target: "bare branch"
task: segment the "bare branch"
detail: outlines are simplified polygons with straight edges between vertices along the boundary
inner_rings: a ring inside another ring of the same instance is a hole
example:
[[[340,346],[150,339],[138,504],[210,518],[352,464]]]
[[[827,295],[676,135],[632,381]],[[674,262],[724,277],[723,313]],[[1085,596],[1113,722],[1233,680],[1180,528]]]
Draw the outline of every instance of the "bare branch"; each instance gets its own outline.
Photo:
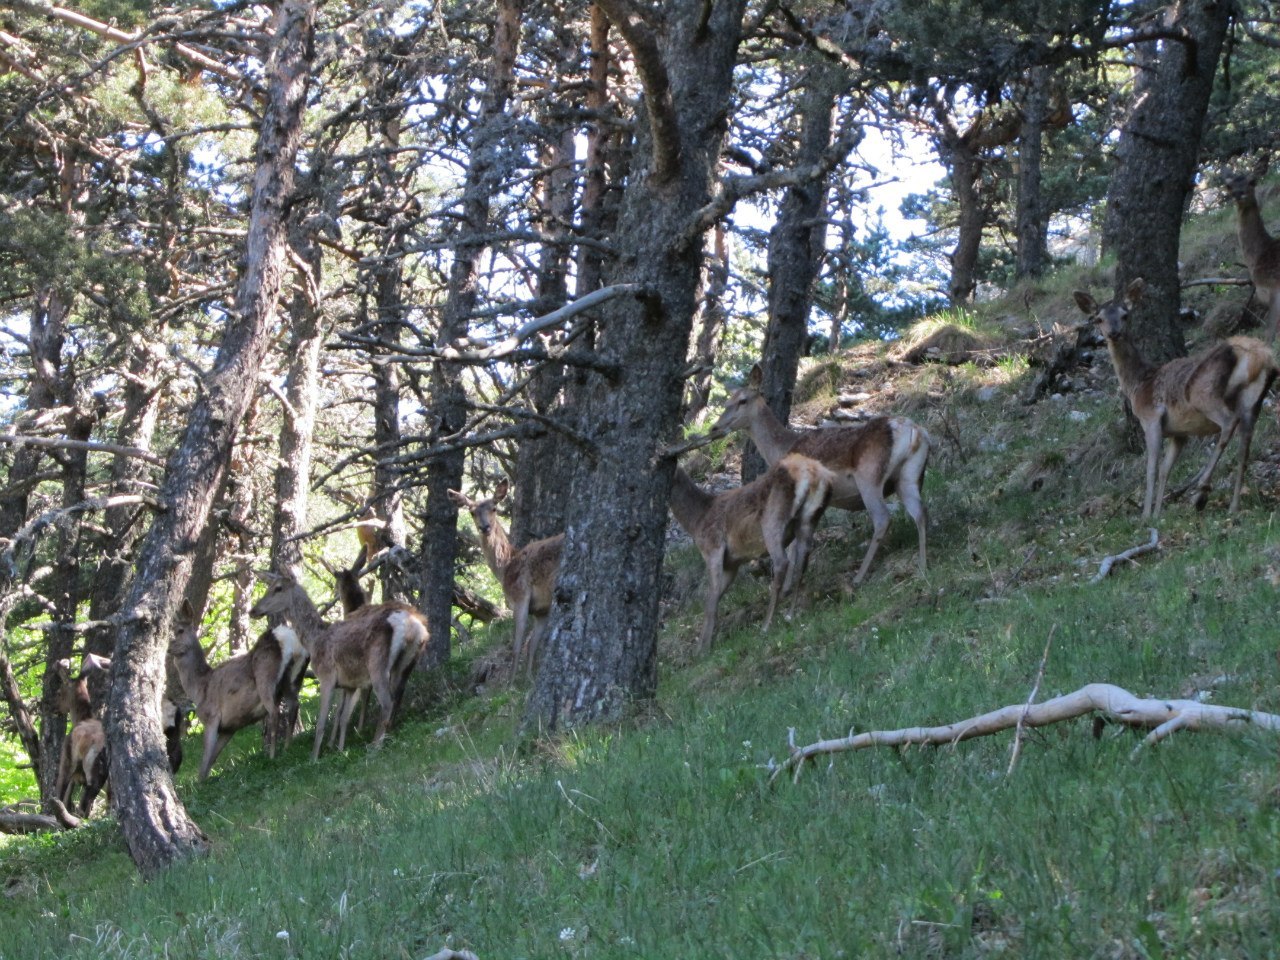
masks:
[[[1150,528],[1151,537],[1148,543],[1131,548],[1119,554],[1105,557],[1101,562],[1098,573],[1091,579],[1090,583],[1097,583],[1109,575],[1115,563],[1120,562],[1130,561],[1139,556],[1159,549],[1157,528]]]
[[[165,466],[165,460],[149,451],[138,448],[91,441],[80,441],[55,437],[41,437],[11,434],[0,434],[0,443],[6,443],[58,449],[73,449],[111,453],[144,460],[159,466]]]
[[[1096,682],[1038,705],[1014,704],[969,719],[942,726],[905,728],[885,731],[870,731],[837,739],[819,741],[800,748],[789,743],[789,757],[783,765],[772,765],[771,782],[787,769],[793,771],[793,779],[798,780],[804,762],[823,754],[859,750],[877,746],[902,747],[913,745],[953,745],[964,740],[991,735],[1016,726],[1020,721],[1029,727],[1040,727],[1098,712],[1114,722],[1135,728],[1152,729],[1133,754],[1147,746],[1152,746],[1179,730],[1232,729],[1247,726],[1280,733],[1280,715],[1240,708],[1205,704],[1195,700],[1138,698],[1121,687]]]

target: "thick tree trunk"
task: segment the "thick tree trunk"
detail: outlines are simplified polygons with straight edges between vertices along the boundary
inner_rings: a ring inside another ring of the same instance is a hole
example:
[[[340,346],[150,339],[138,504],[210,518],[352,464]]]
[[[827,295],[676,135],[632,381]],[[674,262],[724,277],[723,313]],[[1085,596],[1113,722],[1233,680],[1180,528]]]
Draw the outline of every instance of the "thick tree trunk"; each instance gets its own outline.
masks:
[[[1027,90],[1022,106],[1023,120],[1018,140],[1018,185],[1016,209],[1016,228],[1015,275],[1020,278],[1042,275],[1048,260],[1047,225],[1042,185],[1042,160],[1045,123],[1049,105],[1050,70],[1038,65],[1029,71]]]
[[[788,422],[799,363],[807,336],[813,284],[820,270],[825,247],[826,221],[823,216],[828,182],[824,179],[789,187],[784,194],[777,219],[771,231],[768,251],[769,317],[761,361],[764,374],[761,391],[767,404],[784,424]],[[831,143],[833,112],[839,78],[844,70],[824,63],[814,67],[799,106],[802,127],[796,165],[807,167],[816,166]],[[744,485],[767,470],[767,464],[753,446],[743,455],[742,478]]]
[[[477,298],[476,275],[485,244],[480,238],[486,231],[492,197],[503,174],[498,150],[507,133],[506,110],[513,90],[515,60],[518,51],[523,0],[500,0],[496,14],[492,68],[473,139],[462,204],[461,230],[454,245],[454,255],[437,343],[442,347],[465,335]],[[462,488],[465,453],[460,449],[434,457],[429,467],[423,542],[424,590],[422,608],[427,617],[431,638],[422,660],[427,667],[442,663],[450,657],[455,558],[457,554],[457,508],[448,496],[448,490]],[[465,428],[467,403],[459,365],[443,361],[436,364],[432,384],[433,412],[438,422],[437,435],[441,440],[453,437]]]
[[[1146,280],[1145,296],[1132,313],[1132,331],[1140,353],[1148,362],[1161,363],[1186,352],[1178,317],[1180,302],[1178,256],[1181,227],[1196,172],[1205,118],[1223,43],[1234,5],[1214,0],[1181,0],[1171,8],[1174,26],[1187,29],[1192,41],[1163,40],[1142,72],[1116,148],[1117,167],[1109,186],[1102,246],[1116,257],[1115,290],[1122,291],[1137,277]]]
[[[167,630],[190,579],[193,549],[208,523],[211,505],[228,463],[236,433],[254,392],[285,271],[285,216],[294,194],[294,169],[302,134],[302,119],[313,56],[314,6],[301,0],[283,0],[276,11],[266,72],[267,91],[263,109],[242,276],[213,369],[193,409],[161,490],[166,510],[157,517],[141,547],[136,578],[121,610],[113,664],[111,707],[107,728],[113,798],[128,852],[143,872],[154,872],[179,859],[207,851],[208,841],[179,800],[169,771],[159,711]]]
[[[689,218],[709,202],[741,26],[742,0],[709,5],[690,0],[668,3],[652,22],[638,21],[639,8],[613,0],[597,0],[633,52],[645,92],[645,120],[639,135],[637,155],[646,158],[648,168],[631,172],[625,190],[616,259],[609,265],[611,282],[640,283],[649,293],[634,300],[613,299],[602,311],[598,353],[619,367],[615,380],[593,375],[583,426],[597,454],[576,476],[546,655],[526,710],[526,728],[545,729],[618,718],[632,701],[655,693],[659,587],[672,463],[653,460],[661,447],[675,438],[683,401],[682,371],[686,358],[702,258],[702,239]]]
[[[947,294],[955,305],[971,302],[977,285],[977,269],[983,229],[985,225],[985,212],[980,190],[983,160],[965,138],[950,141],[940,150],[950,171],[950,180],[954,199],[958,207],[957,243],[950,257],[952,271]]]

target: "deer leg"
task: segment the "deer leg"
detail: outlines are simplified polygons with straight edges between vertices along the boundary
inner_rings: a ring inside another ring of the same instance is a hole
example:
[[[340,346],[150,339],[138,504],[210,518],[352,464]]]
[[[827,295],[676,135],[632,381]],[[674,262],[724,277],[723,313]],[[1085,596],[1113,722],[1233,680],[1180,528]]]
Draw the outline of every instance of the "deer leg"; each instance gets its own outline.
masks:
[[[206,780],[213,764],[231,738],[231,733],[221,731],[216,721],[205,725],[203,740],[203,753],[199,779],[202,782]]]
[[[532,616],[533,622],[527,642],[528,649],[526,655],[527,662],[526,673],[526,679],[532,681],[538,653],[542,640],[549,626],[549,615]]]
[[[336,682],[336,677],[325,677],[320,680],[320,700],[317,717],[315,738],[313,746],[312,758],[313,762],[318,760],[323,742],[324,730],[333,698]]]
[[[732,582],[736,574],[736,568],[728,568],[725,563],[724,553],[723,549],[707,560],[708,576],[708,588],[705,602],[703,626],[698,646],[698,655],[705,655],[710,649],[716,626],[718,606],[721,598]]]
[[[860,490],[866,510],[873,523],[873,535],[860,568],[853,581],[855,586],[863,582],[889,526],[889,511],[879,489],[865,488]]]
[[[371,745],[375,750],[380,747],[388,731],[394,707],[394,699],[391,688],[390,679],[385,673],[381,673],[374,679],[373,690],[381,708],[381,713],[375,737]]]
[[[72,777],[71,741],[69,735],[64,739],[60,756],[58,772],[55,784],[55,794],[62,802],[65,807],[69,799]]]
[[[1251,445],[1252,437],[1256,422],[1256,410],[1249,410],[1239,419],[1241,436],[1239,446],[1239,463],[1229,512],[1234,513],[1238,508],[1240,495],[1245,475]],[[1280,300],[1280,296],[1275,299]]]
[[[1219,430],[1218,438],[1209,460],[1200,475],[1197,492],[1193,502],[1197,511],[1203,510],[1209,494],[1212,474],[1218,463],[1221,456],[1230,440],[1234,434],[1239,421],[1238,417],[1233,417],[1229,424]]]
[[[924,505],[918,483],[915,477],[909,479],[904,477],[899,480],[898,493],[904,508],[915,524],[918,536],[918,565],[921,576],[926,575],[927,538],[926,534],[927,524],[927,509]]]
[[[108,761],[105,751],[96,755],[87,772],[80,807],[80,816],[86,818],[90,816],[95,799],[104,786],[108,781]]]
[[[1162,439],[1161,421],[1163,417],[1163,411],[1158,411],[1156,416],[1143,425],[1146,455],[1146,469],[1142,520],[1147,521],[1152,519],[1153,496],[1156,484],[1157,463],[1159,456]],[[1161,500],[1155,499],[1155,520],[1159,518]]]
[[[528,629],[529,608],[531,597],[526,596],[517,599],[513,609],[514,620],[513,643],[512,678],[514,682],[524,655],[528,655],[525,649],[525,636]]]
[[[353,714],[358,703],[363,706],[367,701],[363,696],[364,688],[344,691],[344,699],[333,733],[337,741],[336,746],[339,751],[345,751],[345,740]]]

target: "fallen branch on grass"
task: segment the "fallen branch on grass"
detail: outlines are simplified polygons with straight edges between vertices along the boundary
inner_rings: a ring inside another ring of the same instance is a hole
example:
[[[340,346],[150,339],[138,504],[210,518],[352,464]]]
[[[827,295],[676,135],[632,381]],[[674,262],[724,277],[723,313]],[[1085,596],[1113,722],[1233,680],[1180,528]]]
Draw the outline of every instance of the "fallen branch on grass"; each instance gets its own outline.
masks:
[[[1139,556],[1159,549],[1158,532],[1156,528],[1150,528],[1150,542],[1129,549],[1119,554],[1105,557],[1101,562],[1097,574],[1091,579],[1090,583],[1097,583],[1109,575],[1115,563],[1125,561],[1130,561]]]
[[[33,812],[28,812],[23,808],[35,808],[35,803],[21,802],[0,809],[0,833],[11,834],[26,834],[78,828],[82,823],[81,819],[69,813],[58,798],[54,798],[51,802],[55,815],[49,815]]]
[[[783,765],[772,764],[771,783],[785,770],[793,770],[793,779],[798,780],[804,762],[821,755],[879,746],[892,747],[955,744],[963,740],[994,734],[1017,726],[1040,727],[1097,712],[1115,723],[1151,730],[1136,750],[1156,744],[1179,730],[1224,729],[1248,725],[1280,733],[1280,715],[1189,700],[1142,699],[1112,684],[1096,683],[1039,704],[1016,703],[960,722],[934,727],[913,727],[887,731],[872,731],[797,747],[794,742],[794,728],[788,732],[789,757]]]
[[[423,960],[478,960],[477,955],[469,951],[457,951],[447,948],[445,948],[428,957]]]

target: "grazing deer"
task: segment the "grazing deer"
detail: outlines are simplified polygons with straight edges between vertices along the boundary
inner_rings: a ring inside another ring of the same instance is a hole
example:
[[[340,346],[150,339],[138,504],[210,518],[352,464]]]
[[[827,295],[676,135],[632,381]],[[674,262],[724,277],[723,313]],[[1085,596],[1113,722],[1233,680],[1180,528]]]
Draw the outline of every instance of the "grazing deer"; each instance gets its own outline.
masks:
[[[268,755],[274,758],[278,740],[280,703],[291,689],[297,691],[308,658],[293,628],[283,625],[264,631],[249,651],[232,657],[215,667],[210,666],[198,637],[199,623],[190,604],[184,602],[170,650],[184,691],[194,701],[196,714],[203,724],[203,754],[199,774],[201,782],[207,778],[212,766],[235,732],[264,720]]]
[[[1130,310],[1142,295],[1145,284],[1140,278],[1131,281],[1124,294],[1100,305],[1087,291],[1074,292],[1075,303],[1099,328],[1106,341],[1122,392],[1143,430],[1146,452],[1146,473],[1142,520],[1159,519],[1168,475],[1188,437],[1217,435],[1217,443],[1206,466],[1184,489],[1197,485],[1196,510],[1205,508],[1212,472],[1235,431],[1240,430],[1240,456],[1229,512],[1237,511],[1255,423],[1262,403],[1279,370],[1268,346],[1249,337],[1232,337],[1195,356],[1175,359],[1157,368],[1143,361],[1126,326]],[[1166,437],[1169,442],[1157,472],[1161,447]]]
[[[534,541],[519,549],[512,545],[498,517],[497,508],[509,492],[509,483],[504,479],[497,486],[492,498],[476,501],[458,491],[448,490],[449,498],[456,504],[470,511],[480,536],[482,551],[490,568],[501,585],[506,602],[513,610],[514,624],[512,677],[517,673],[523,654],[527,661],[526,676],[532,676],[537,650],[547,627],[555,582],[558,575],[564,540],[563,534]]]
[[[918,537],[918,565],[922,576],[926,569],[926,540],[927,512],[920,493],[931,445],[930,437],[923,428],[905,417],[876,417],[856,426],[832,427],[803,432],[790,429],[770,410],[760,392],[763,372],[757,363],[750,372],[746,385],[732,392],[712,432],[746,429],[764,459],[772,468],[791,452],[817,460],[835,474],[830,506],[851,511],[867,510],[873,524],[873,536],[853,584],[863,582],[890,524],[886,497],[896,492],[916,526]]]
[[[88,817],[98,794],[106,787],[110,796],[108,781],[108,761],[105,732],[101,721],[93,716],[94,710],[89,691],[88,678],[94,671],[110,669],[110,659],[87,653],[82,662],[81,673],[74,679],[70,676],[71,662],[65,659],[57,661],[54,666],[63,682],[58,702],[60,710],[70,716],[71,730],[63,742],[55,785],[55,793],[64,806],[69,808],[74,787],[81,784],[82,790],[78,813],[81,818]]]
[[[745,486],[716,494],[700,489],[682,468],[676,467],[670,502],[673,515],[698,546],[707,567],[708,583],[703,624],[697,652],[704,655],[710,648],[716,626],[718,604],[743,563],[767,553],[773,562],[770,601],[763,628],[768,630],[781,592],[791,592],[793,611],[800,581],[807,563],[815,526],[830,501],[836,476],[819,462],[799,454],[788,454],[766,473]],[[792,546],[792,556],[788,558],[787,547]]]
[[[345,737],[351,716],[362,692],[371,686],[382,710],[373,745],[380,747],[405,688],[406,681],[429,637],[425,616],[408,604],[392,602],[363,607],[344,620],[326,624],[294,572],[268,575],[266,594],[252,607],[251,616],[259,617],[278,613],[291,623],[311,658],[312,668],[320,684],[320,700],[312,758],[318,759],[335,690],[341,688],[345,695],[339,720],[338,749],[345,750]]]
[[[1260,298],[1267,306],[1266,332],[1268,343],[1274,341],[1280,321],[1280,239],[1274,238],[1269,234],[1263,221],[1255,190],[1261,170],[1257,170],[1252,174],[1235,174],[1227,177],[1223,183],[1235,202],[1237,213],[1237,232],[1241,251],[1249,270],[1251,279]]]

